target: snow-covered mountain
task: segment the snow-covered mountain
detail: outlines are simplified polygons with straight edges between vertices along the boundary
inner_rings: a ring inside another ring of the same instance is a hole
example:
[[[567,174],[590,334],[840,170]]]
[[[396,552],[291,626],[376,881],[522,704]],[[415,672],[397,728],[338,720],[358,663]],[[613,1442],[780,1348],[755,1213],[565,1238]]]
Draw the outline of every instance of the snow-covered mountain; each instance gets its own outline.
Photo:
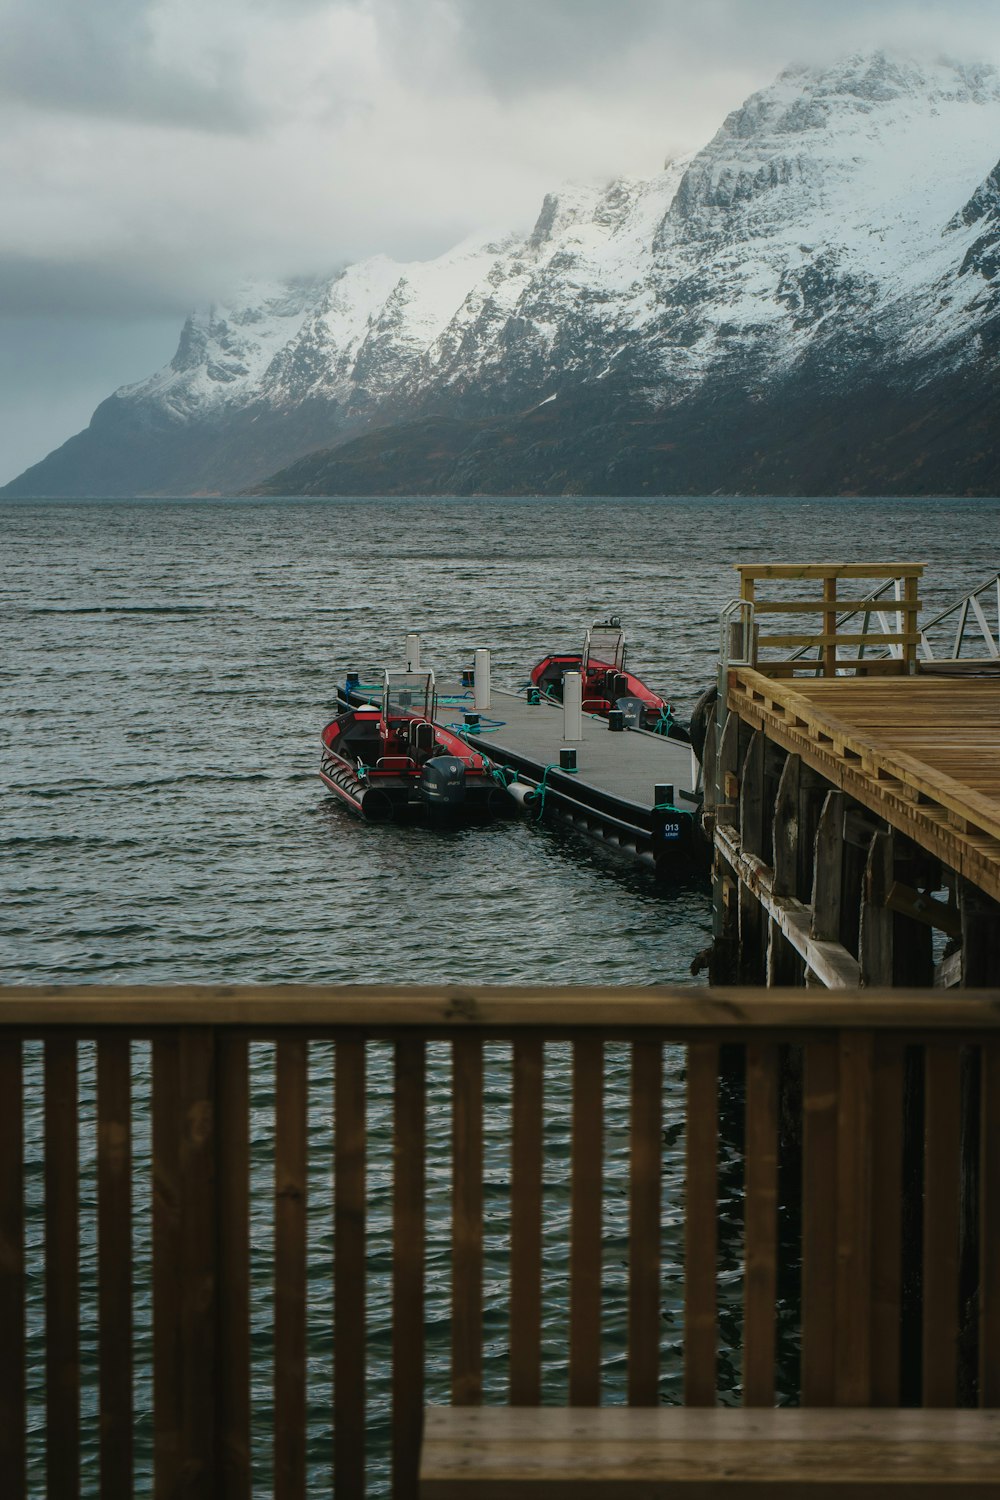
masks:
[[[826,489],[886,487],[893,479],[837,474],[836,411],[849,424],[862,390],[866,421],[881,400],[904,426],[918,416],[929,442],[945,406],[995,389],[1000,281],[1000,73],[989,65],[923,64],[875,53],[820,68],[793,67],[731,114],[706,148],[649,179],[567,187],[547,196],[532,233],[470,239],[436,260],[404,265],[379,256],[317,283],[245,286],[230,302],[189,318],[170,366],[102,403],[88,429],[8,487],[7,493],[176,493],[241,489],[314,449],[333,449],[278,475],[272,490],[393,490],[755,487],[767,464],[740,480],[748,460],[733,431],[789,449],[781,413],[795,413],[796,432],[816,417],[808,463],[790,462],[769,485]],[[684,454],[695,436],[716,449],[721,468]],[[979,469],[944,488],[996,487]],[[711,411],[726,422],[713,433]]]

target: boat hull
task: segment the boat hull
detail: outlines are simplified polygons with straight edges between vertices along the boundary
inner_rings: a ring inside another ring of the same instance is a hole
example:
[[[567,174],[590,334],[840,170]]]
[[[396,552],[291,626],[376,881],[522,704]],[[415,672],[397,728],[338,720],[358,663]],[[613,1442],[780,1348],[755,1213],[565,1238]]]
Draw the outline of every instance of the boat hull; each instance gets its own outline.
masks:
[[[436,805],[421,795],[418,775],[392,775],[373,773],[361,780],[348,761],[326,749],[320,767],[320,779],[352,812],[371,822],[391,822],[424,821],[433,823],[478,820],[513,815],[516,809],[507,791],[488,775],[478,776],[466,774],[464,796],[454,804]]]

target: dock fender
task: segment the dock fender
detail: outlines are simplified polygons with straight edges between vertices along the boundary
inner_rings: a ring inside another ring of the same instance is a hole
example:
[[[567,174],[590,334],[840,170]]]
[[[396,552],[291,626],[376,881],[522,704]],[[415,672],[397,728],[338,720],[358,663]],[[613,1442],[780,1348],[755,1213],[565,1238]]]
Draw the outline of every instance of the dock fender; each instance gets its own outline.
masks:
[[[538,795],[537,789],[523,782],[518,781],[508,784],[507,793],[517,806],[528,811],[537,803]]]
[[[701,764],[710,714],[714,709],[718,696],[718,687],[714,684],[702,693],[698,699],[691,715],[689,730],[690,741]]]

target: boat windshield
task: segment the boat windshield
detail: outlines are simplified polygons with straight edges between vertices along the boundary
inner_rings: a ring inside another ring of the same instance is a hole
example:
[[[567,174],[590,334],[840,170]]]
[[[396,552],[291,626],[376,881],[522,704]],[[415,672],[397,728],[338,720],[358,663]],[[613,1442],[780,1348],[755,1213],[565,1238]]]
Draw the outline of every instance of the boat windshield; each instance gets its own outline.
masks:
[[[625,655],[625,641],[620,619],[613,616],[610,620],[596,623],[588,630],[584,648],[582,668],[585,674],[592,659],[612,667],[619,672],[624,671]]]
[[[413,716],[433,721],[436,705],[435,681],[433,672],[414,672],[385,670],[383,681],[382,712],[385,719]]]

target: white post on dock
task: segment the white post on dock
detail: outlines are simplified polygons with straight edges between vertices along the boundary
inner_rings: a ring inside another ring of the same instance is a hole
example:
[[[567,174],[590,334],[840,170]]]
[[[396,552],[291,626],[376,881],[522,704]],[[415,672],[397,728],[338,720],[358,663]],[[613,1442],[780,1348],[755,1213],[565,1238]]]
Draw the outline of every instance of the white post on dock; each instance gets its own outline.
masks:
[[[410,633],[406,635],[405,658],[405,670],[412,672],[420,672],[420,638],[418,633]]]
[[[474,706],[477,711],[488,711],[491,707],[491,652],[487,649],[481,648],[475,650],[474,663]]]
[[[563,679],[564,730],[563,739],[570,741],[579,741],[583,739],[582,726],[583,721],[582,704],[582,674],[577,671],[565,672]]]

